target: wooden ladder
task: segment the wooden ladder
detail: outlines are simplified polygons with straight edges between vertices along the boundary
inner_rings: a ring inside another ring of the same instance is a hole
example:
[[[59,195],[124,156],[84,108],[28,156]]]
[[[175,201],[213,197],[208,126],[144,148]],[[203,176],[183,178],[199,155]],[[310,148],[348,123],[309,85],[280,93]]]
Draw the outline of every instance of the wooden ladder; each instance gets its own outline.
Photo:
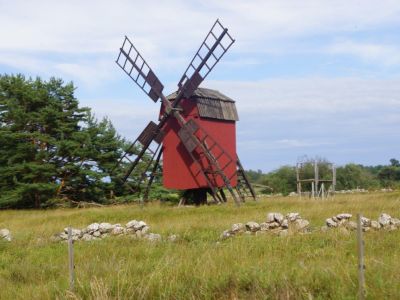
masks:
[[[231,185],[230,180],[236,175],[236,171],[231,174],[227,174],[227,169],[231,166],[236,163],[228,153],[202,128],[192,119],[191,119],[181,127],[178,134],[183,144],[193,160],[199,168],[199,172],[203,174],[215,200],[221,203],[221,198],[218,194],[220,188],[216,187],[218,179],[222,180],[224,184],[232,196],[237,205],[240,205],[241,199],[240,195],[234,189]],[[220,164],[221,160],[223,162],[222,167]]]

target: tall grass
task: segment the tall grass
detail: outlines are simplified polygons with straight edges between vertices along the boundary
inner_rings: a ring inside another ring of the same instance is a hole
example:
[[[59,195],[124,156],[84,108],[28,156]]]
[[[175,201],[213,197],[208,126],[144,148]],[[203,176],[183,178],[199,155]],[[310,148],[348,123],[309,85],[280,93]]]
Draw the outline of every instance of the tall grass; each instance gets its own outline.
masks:
[[[316,228],[323,225],[325,219],[340,212],[362,212],[365,216],[376,219],[382,211],[400,218],[400,193],[353,195],[339,195],[333,200],[316,200],[292,198],[264,198],[257,203],[249,202],[237,209],[233,204],[219,206],[181,208],[151,204],[143,208],[132,205],[82,209],[64,209],[41,211],[0,211],[0,228],[9,228],[12,232],[14,240],[10,243],[0,241],[0,299],[232,299],[355,299],[357,292],[357,264],[355,235],[333,230],[325,233],[317,231],[311,234],[280,237],[268,234],[259,236],[240,236],[224,241],[218,241],[220,233],[236,222],[263,221],[267,212],[276,211],[284,213],[297,211]],[[99,241],[75,243],[76,289],[74,293],[68,292],[67,244],[51,242],[50,236],[68,225],[79,228],[95,222],[125,223],[132,219],[144,219],[151,227],[151,231],[165,235],[176,233],[182,238],[176,243],[165,242],[153,243],[128,237],[112,237]],[[368,299],[400,299],[400,230],[391,232],[369,232],[365,234],[366,274]]]

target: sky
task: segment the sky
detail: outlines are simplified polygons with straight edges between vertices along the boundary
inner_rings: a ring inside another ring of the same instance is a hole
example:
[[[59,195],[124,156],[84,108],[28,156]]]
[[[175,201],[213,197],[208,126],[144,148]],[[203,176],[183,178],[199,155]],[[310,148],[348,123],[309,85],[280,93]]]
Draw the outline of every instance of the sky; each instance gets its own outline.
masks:
[[[240,119],[237,125],[237,150],[245,169],[271,171],[283,165],[293,165],[305,157],[323,157],[338,165],[354,162],[367,165],[388,164],[390,158],[400,158],[400,1],[322,1],[227,1],[73,1],[18,1],[0,0],[0,74],[21,73],[27,76],[47,78],[54,76],[75,84],[77,97],[82,106],[89,106],[98,118],[108,117],[122,136],[133,140],[143,129],[149,121],[157,119],[159,103],[153,103],[123,72],[115,63],[123,38],[127,35],[165,86],[164,95],[176,90],[178,81],[215,20],[219,19],[236,41],[201,86],[216,89],[235,100]]]

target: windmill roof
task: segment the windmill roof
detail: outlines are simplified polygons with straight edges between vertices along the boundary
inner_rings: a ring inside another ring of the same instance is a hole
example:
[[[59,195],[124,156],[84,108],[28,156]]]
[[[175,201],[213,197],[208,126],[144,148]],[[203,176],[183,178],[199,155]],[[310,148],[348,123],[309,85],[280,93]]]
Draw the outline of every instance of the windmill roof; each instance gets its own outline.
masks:
[[[192,96],[190,97],[191,99],[204,98],[215,100],[220,100],[230,102],[235,102],[235,101],[227,96],[216,90],[205,88],[197,88],[194,92]],[[177,91],[176,91],[166,97],[168,100],[172,100],[176,98],[177,95]]]
[[[223,120],[232,121],[238,121],[239,119],[234,100],[219,92],[220,91],[204,88],[197,88],[193,94],[189,99],[195,101],[199,112],[200,117]],[[167,100],[174,100],[177,95],[177,91],[167,96]]]

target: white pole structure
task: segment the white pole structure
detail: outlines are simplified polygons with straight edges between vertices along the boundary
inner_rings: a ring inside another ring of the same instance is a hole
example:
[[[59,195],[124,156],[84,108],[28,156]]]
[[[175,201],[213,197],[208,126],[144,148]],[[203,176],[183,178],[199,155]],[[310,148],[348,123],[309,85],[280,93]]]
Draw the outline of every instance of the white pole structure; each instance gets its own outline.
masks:
[[[300,178],[300,170],[302,165],[298,163],[296,165],[296,172],[297,188],[297,192],[298,196],[302,197],[302,190]]]
[[[311,184],[311,195],[314,200],[315,197],[315,184],[313,181]]]
[[[364,300],[365,298],[365,275],[364,273],[365,269],[364,258],[364,245],[362,229],[361,222],[362,215],[361,214],[357,214],[357,239],[358,261],[358,270],[359,288],[358,295],[360,300]]]
[[[319,188],[319,180],[318,167],[318,163],[316,159],[314,162],[314,176],[315,174],[314,182],[315,180],[314,187],[314,198],[318,194]]]
[[[73,248],[72,229],[70,225],[68,228],[68,255],[69,261],[68,259],[69,271],[69,275],[70,291],[73,292],[74,290],[74,281],[75,283],[74,274],[74,253]]]
[[[332,181],[332,185],[333,195],[335,194],[336,188],[336,168],[334,164],[332,164],[332,174],[333,172],[332,177],[333,175]]]

